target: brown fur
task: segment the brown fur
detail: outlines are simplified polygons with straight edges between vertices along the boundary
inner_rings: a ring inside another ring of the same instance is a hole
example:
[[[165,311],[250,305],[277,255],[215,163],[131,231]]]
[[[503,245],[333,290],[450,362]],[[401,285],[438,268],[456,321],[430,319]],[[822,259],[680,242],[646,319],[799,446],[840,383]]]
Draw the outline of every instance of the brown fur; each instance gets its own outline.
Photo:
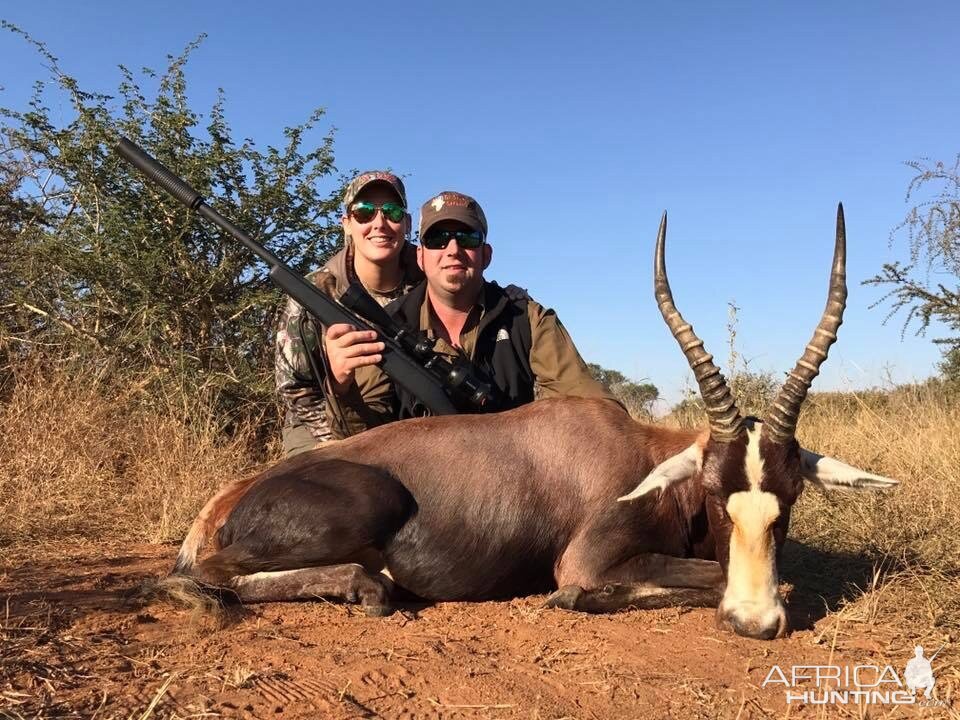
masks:
[[[216,541],[216,533],[228,519],[234,507],[256,482],[263,480],[269,472],[230,482],[219,491],[204,505],[191,527],[180,549],[173,572],[177,574],[188,572],[194,568],[199,551],[213,538],[214,539],[213,550],[220,550],[219,545]]]
[[[712,557],[713,550],[704,518],[695,519],[704,498],[698,483],[673,488],[664,502],[647,503],[648,511],[637,514],[617,500],[657,465],[695,442],[702,447],[708,443],[709,431],[672,429],[636,423],[617,405],[608,401],[565,398],[540,401],[499,415],[465,415],[414,419],[388,425],[279,463],[258,476],[229,485],[205,506],[184,544],[194,555],[198,537],[210,539],[253,485],[302,474],[308,477],[327,463],[342,461],[376,470],[400,481],[424,505],[417,516],[443,546],[475,541],[499,528],[529,527],[531,548],[556,558],[544,571],[557,583],[595,587],[605,575],[625,577],[634,571],[628,561],[639,550],[675,555]],[[193,571],[193,564],[179,562],[175,571]],[[429,515],[433,506],[446,508],[440,515]],[[455,479],[459,472],[469,472],[469,481]],[[592,428],[590,441],[584,443],[584,428]],[[489,571],[495,571],[497,557],[491,557]],[[605,559],[598,564],[599,546]],[[528,579],[536,585],[536,572]],[[236,547],[240,557],[248,555]]]

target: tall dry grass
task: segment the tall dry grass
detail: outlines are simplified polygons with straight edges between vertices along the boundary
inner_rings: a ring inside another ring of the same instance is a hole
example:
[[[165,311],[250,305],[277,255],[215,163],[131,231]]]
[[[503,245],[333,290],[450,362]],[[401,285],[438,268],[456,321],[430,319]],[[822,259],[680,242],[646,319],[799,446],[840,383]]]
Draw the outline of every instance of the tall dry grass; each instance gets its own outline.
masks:
[[[0,546],[68,539],[161,541],[179,539],[203,502],[226,481],[248,471],[266,451],[257,446],[255,428],[251,423],[234,429],[229,438],[225,438],[209,398],[169,397],[164,401],[148,400],[140,387],[109,380],[105,373],[86,368],[73,376],[64,370],[27,364],[13,369],[7,380],[6,396],[0,408]]]
[[[960,391],[934,380],[925,384],[906,386],[883,392],[813,394],[805,407],[797,433],[803,446],[901,481],[895,492],[844,495],[806,492],[791,527],[798,536],[825,548],[855,551],[889,559],[892,563],[953,571],[960,570]]]
[[[937,381],[880,392],[818,394],[811,396],[801,418],[797,435],[804,446],[900,481],[896,490],[877,494],[805,492],[797,506],[791,524],[791,534],[800,541],[834,555],[860,556],[873,564],[872,577],[852,591],[828,619],[823,632],[870,638],[882,649],[881,656],[893,663],[911,657],[914,645],[921,644],[930,652],[943,648],[935,667],[938,680],[949,680],[950,687],[960,687],[960,518],[960,389]]]

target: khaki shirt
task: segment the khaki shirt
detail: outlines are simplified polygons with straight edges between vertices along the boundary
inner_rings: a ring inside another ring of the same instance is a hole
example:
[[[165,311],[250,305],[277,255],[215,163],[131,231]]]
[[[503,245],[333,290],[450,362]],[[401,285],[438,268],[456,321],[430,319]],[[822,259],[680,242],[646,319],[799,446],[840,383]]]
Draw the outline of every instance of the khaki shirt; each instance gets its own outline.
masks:
[[[535,379],[535,397],[539,399],[562,396],[570,396],[607,399],[620,403],[604,386],[592,377],[589,370],[555,312],[530,299],[526,302],[531,331],[531,345],[529,363]],[[362,374],[358,370],[355,384],[341,397],[336,410],[341,413],[342,422],[334,423],[334,434],[342,426],[349,428],[351,435],[398,419],[398,402],[389,377],[377,366],[367,366]],[[480,324],[485,312],[483,304],[478,304],[470,314],[460,335],[461,348],[455,347],[434,333],[436,320],[426,294],[419,313],[419,329],[435,340],[434,350],[451,357],[458,356],[474,361]]]

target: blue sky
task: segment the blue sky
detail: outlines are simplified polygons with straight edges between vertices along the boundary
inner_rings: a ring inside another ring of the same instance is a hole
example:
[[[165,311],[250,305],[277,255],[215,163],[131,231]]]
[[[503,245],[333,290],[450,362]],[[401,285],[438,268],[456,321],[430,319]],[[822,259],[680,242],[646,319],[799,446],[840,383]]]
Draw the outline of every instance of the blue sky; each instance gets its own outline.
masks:
[[[204,112],[222,87],[235,138],[251,137],[261,146],[282,142],[282,127],[302,121],[318,105],[328,112],[314,139],[334,125],[339,169],[388,167],[405,174],[412,205],[441,190],[456,189],[475,196],[487,212],[495,254],[489,277],[527,287],[534,297],[557,310],[586,359],[656,383],[667,398],[676,400],[690,375],[652,300],[652,251],[661,211],[669,210],[668,265],[678,307],[719,359],[726,359],[727,302],[734,300],[740,309],[739,348],[755,370],[786,371],[800,355],[824,307],[837,201],[843,201],[847,215],[849,303],[840,338],[814,389],[861,387],[926,377],[940,357],[929,338],[902,337],[898,318],[882,326],[887,309],[867,309],[883,291],[859,285],[886,261],[907,257],[905,237],[888,246],[889,233],[908,209],[903,200],[912,173],[902,162],[923,157],[951,161],[960,149],[956,131],[960,100],[955,44],[960,11],[958,3],[606,3],[299,3],[277,2],[77,3],[35,1],[3,7],[0,15],[44,41],[83,88],[112,91],[120,80],[117,64],[159,69],[202,31],[209,36],[187,65],[192,107]],[[0,33],[0,104],[18,106],[44,70],[38,57],[18,36]]]

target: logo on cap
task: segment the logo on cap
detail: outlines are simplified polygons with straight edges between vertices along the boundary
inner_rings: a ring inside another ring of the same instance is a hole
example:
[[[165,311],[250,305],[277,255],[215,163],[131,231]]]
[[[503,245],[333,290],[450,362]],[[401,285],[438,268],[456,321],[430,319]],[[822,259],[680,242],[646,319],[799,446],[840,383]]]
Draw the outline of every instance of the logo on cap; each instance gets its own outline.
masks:
[[[358,179],[358,184],[364,185],[376,180],[383,181],[393,184],[397,183],[397,178],[393,174],[377,171],[372,172],[361,175]]]
[[[428,230],[430,226],[443,220],[457,220],[486,235],[487,231],[486,219],[481,208],[475,199],[461,193],[453,191],[443,191],[424,203],[421,209],[419,231],[421,235]]]
[[[436,211],[440,211],[444,205],[450,205],[460,207],[468,207],[472,204],[476,205],[476,200],[457,192],[445,191],[436,196],[430,203]]]

